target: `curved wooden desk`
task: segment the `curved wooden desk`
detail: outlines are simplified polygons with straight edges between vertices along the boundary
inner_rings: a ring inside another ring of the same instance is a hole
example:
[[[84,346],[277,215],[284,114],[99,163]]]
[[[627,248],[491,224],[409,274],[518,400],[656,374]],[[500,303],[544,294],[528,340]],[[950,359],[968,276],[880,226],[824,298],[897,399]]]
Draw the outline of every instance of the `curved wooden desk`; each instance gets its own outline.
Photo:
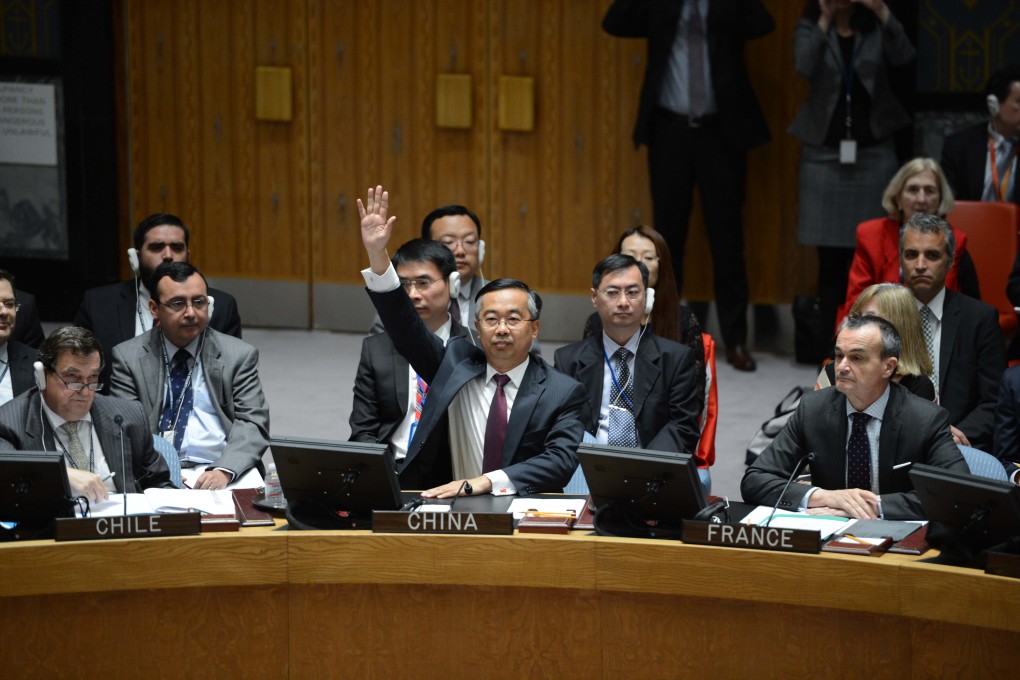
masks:
[[[0,546],[0,615],[5,676],[219,677],[240,675],[262,677],[475,677],[481,676],[626,677],[801,677],[809,674],[893,677],[949,675],[1011,677],[1020,661],[1020,582],[967,570],[923,564],[907,558],[783,554],[582,535],[490,537],[384,535],[354,532],[292,532],[255,529],[238,533],[178,538],[72,543],[35,542]]]

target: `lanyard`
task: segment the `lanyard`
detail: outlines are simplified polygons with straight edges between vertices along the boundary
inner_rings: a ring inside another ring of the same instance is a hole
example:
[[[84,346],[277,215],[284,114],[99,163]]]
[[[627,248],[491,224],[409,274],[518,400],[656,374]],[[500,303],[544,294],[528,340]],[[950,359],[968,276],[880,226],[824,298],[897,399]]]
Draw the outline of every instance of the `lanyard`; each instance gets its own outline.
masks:
[[[847,139],[852,139],[852,91],[854,76],[854,66],[858,52],[859,44],[855,36],[855,43],[851,53],[850,61],[846,66],[842,74],[842,78],[845,91],[846,105],[846,111],[845,126]]]
[[[193,370],[198,367],[203,346],[204,346],[204,332],[198,347],[194,365],[189,368],[188,373],[180,394],[180,398],[174,407],[170,375],[171,367],[162,333],[160,331],[160,339],[164,362],[165,372],[164,406],[160,411],[165,410],[166,402],[169,398],[171,409],[175,414],[168,430],[176,432],[176,428],[187,391],[192,381]]]
[[[996,158],[996,144],[990,136],[988,141],[992,179],[992,184],[999,201],[1005,201],[1010,179],[1014,165],[1014,161],[1007,164],[1006,170],[1000,183],[998,176],[998,170]],[[1020,154],[1020,142],[1014,145],[1013,153],[1014,159]]]
[[[603,354],[607,365],[610,371],[612,381],[618,390],[620,397],[626,402],[632,414],[636,410],[633,403],[620,384],[614,370],[610,358],[603,346]]]
[[[9,368],[9,361],[5,361],[3,370],[0,374],[0,383],[2,383],[8,372]],[[12,386],[12,392],[13,390],[13,384]]]

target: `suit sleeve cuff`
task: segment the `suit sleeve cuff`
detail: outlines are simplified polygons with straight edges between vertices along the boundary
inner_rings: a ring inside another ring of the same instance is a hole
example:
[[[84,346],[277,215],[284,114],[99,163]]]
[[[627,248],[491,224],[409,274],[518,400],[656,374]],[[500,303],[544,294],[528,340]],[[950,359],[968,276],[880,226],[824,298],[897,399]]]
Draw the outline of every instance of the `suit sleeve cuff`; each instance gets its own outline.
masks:
[[[377,275],[369,268],[361,270],[366,286],[370,291],[378,293],[388,292],[397,289],[400,285],[399,278],[392,264],[390,264],[386,272],[382,275]]]
[[[810,487],[804,495],[797,509],[798,511],[803,512],[807,510],[809,502],[811,495],[820,487]]]

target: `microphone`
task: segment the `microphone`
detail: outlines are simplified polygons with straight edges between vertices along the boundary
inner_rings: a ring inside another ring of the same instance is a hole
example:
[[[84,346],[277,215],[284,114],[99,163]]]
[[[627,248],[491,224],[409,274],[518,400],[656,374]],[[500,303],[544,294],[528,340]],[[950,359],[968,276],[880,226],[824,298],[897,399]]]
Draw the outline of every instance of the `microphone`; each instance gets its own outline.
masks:
[[[806,462],[814,461],[815,456],[815,452],[810,452],[801,456],[798,460],[779,496],[766,523],[765,527],[770,527],[771,522],[784,495],[793,480],[797,475],[801,467]]]
[[[124,515],[128,515],[127,486],[128,479],[126,463],[124,437],[123,423],[123,419],[122,415],[118,414],[113,417],[114,423],[118,426],[120,445],[120,457],[123,477],[122,485],[123,491]]]
[[[460,486],[458,490],[450,504],[450,511],[452,513],[453,507],[463,491],[468,484],[468,481],[465,479]]]

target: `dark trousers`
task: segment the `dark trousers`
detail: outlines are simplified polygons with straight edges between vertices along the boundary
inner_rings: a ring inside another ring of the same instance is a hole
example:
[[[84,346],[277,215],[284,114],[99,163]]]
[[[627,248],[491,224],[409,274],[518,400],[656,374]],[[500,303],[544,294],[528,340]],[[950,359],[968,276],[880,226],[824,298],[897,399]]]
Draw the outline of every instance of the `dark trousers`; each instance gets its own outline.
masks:
[[[742,213],[746,167],[746,152],[731,149],[725,137],[724,131],[717,121],[710,121],[699,127],[691,127],[676,116],[660,110],[653,116],[648,158],[655,227],[664,237],[669,245],[678,287],[682,293],[685,250],[695,184],[699,189],[706,230],[712,254],[715,298],[723,342],[728,347],[745,344],[747,339],[748,282],[745,263]]]

